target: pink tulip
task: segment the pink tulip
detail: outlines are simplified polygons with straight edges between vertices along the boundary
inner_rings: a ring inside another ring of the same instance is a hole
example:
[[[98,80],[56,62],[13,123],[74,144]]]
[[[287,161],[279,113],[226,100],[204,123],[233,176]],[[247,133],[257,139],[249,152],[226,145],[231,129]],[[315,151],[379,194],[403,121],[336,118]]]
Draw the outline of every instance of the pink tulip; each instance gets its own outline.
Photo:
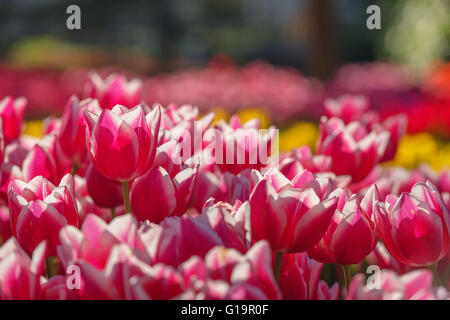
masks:
[[[23,179],[23,175],[19,167],[10,163],[4,163],[0,165],[0,203],[2,203],[6,205],[8,205],[8,187],[10,183],[13,179]]]
[[[389,138],[389,133],[384,131],[380,133],[373,131],[369,133],[361,123],[355,122],[345,125],[343,121],[337,118],[326,119],[322,117],[320,127],[320,138],[318,142],[317,149],[318,154],[328,155],[333,159],[332,166],[332,171],[338,175],[350,175],[354,183],[359,182],[368,176],[377,163],[378,163],[384,154]]]
[[[329,198],[322,201],[313,188],[297,189],[289,187],[284,187],[278,190],[269,182],[268,177],[264,177],[255,186],[250,196],[251,218],[251,227],[252,237],[255,241],[266,239],[269,243],[273,251],[302,252],[315,245],[323,235],[329,224],[336,208],[337,202],[335,197]]]
[[[0,246],[8,240],[12,235],[10,219],[10,215],[9,208],[5,206],[0,206]]]
[[[56,134],[49,134],[43,138],[37,143],[32,146],[22,163],[22,170],[24,178],[28,181],[37,176],[42,176],[54,183],[58,183],[64,175],[70,171],[70,164],[64,155],[58,142]]]
[[[169,130],[175,127],[181,123],[186,121],[197,120],[199,113],[197,108],[190,105],[183,105],[179,107],[172,103],[167,106],[164,110],[161,122],[161,126],[167,130]]]
[[[337,190],[332,193],[338,198],[338,202],[337,209],[329,226],[323,237],[316,246],[308,251],[309,255],[313,258],[324,263],[337,263],[343,265],[348,265],[360,263],[369,253],[373,251],[377,243],[378,237],[375,231],[375,225],[372,221],[372,214],[374,202],[378,200],[378,194],[375,186],[372,186],[361,201],[356,194],[350,197],[345,190]]]
[[[313,155],[308,145],[302,147],[297,149],[293,149],[290,155],[286,158],[280,163],[280,170],[288,179],[293,179],[298,172],[306,169],[313,173],[324,172],[329,172],[331,169],[332,161],[331,157],[323,155]]]
[[[323,267],[323,264],[309,258],[306,253],[295,254],[287,255],[284,260],[288,260],[287,264],[281,271],[278,283],[280,287],[284,299],[293,300],[337,300],[339,295],[339,286],[336,282],[330,289],[324,280],[320,280],[320,274]]]
[[[68,224],[78,226],[78,210],[74,194],[73,177],[68,173],[61,181],[59,186],[55,187],[51,182],[40,176],[33,179],[28,183],[18,179],[12,180],[9,186],[8,194],[12,232],[24,249],[28,252],[32,252],[39,243],[43,240],[48,240],[50,253],[54,254],[58,240],[59,231],[64,225]]]
[[[0,247],[0,300],[29,300],[41,298],[40,277],[44,270],[47,247],[46,242],[41,242],[32,253],[32,258],[28,256],[17,242],[16,238],[10,238],[4,245]]]
[[[382,242],[378,242],[376,247],[368,256],[367,254],[366,260],[369,265],[376,265],[380,267],[380,269],[389,269],[394,271],[399,274],[403,274],[407,272],[411,271],[415,268],[401,263],[392,256],[386,248]]]
[[[110,179],[125,182],[135,179],[145,173],[153,162],[157,145],[157,140],[161,115],[159,108],[155,108],[151,113],[145,115],[141,105],[129,110],[123,106],[117,105],[111,110],[103,110],[101,114],[97,115],[85,109],[85,113],[86,121],[88,126],[87,145],[88,150],[93,163],[99,172]]]
[[[361,120],[369,109],[369,101],[363,96],[358,96],[344,95],[336,99],[327,99],[324,104],[324,108],[325,114],[328,118],[336,117],[341,119],[347,124],[353,121]]]
[[[194,187],[192,198],[192,207],[201,212],[206,202],[211,198],[213,198],[218,201],[225,201],[227,192],[225,184],[223,180],[223,175],[219,172],[213,172],[204,170],[200,170],[197,174],[197,178]]]
[[[133,182],[130,193],[131,204],[134,214],[139,221],[148,220],[155,223],[159,223],[167,216],[179,215],[183,214],[189,205],[193,187],[196,177],[196,169],[187,168],[181,171],[172,179],[164,168],[160,167],[155,167],[144,175],[138,178]]]
[[[4,160],[5,142],[4,136],[2,128],[2,121],[0,118],[0,165],[2,164]]]
[[[215,130],[213,140],[215,160],[217,165],[223,172],[227,171],[236,174],[245,169],[260,169],[265,166],[269,165],[272,145],[272,141],[275,137],[275,129],[272,127],[265,131],[258,130],[260,123],[252,121],[242,125],[239,120],[232,120],[238,118],[232,118],[230,125],[224,123],[218,124],[218,130]]]
[[[405,115],[400,114],[387,118],[384,122],[380,124],[380,129],[376,126],[372,127],[376,130],[379,130],[380,132],[384,130],[388,131],[390,134],[390,138],[383,156],[380,161],[382,162],[389,161],[395,158],[395,155],[401,138],[406,134],[407,124],[408,121]]]
[[[251,186],[251,170],[248,169],[243,171],[237,175],[227,172],[224,173],[224,180],[226,187],[228,200],[230,203],[234,203],[238,200],[241,201],[245,201],[249,198]]]
[[[2,121],[3,125],[2,130],[5,141],[7,143],[19,137],[22,129],[22,124],[24,113],[26,107],[27,101],[25,98],[20,98],[14,99],[10,97],[7,97],[0,101],[0,117]]]
[[[385,204],[379,203],[375,206],[374,216],[378,232],[386,247],[393,256],[402,263],[413,266],[425,266],[433,264],[440,260],[447,254],[450,243],[450,219],[448,210],[444,203],[440,194],[434,185],[429,180],[425,183],[419,183],[415,184],[410,193],[402,193],[400,197],[393,195],[387,196]]]
[[[139,79],[135,79],[127,81],[123,75],[119,74],[112,74],[104,80],[96,73],[92,73],[89,78],[85,88],[85,97],[90,97],[98,100],[102,108],[111,109],[118,104],[131,108],[139,104],[141,99],[142,83]]]
[[[149,224],[143,225],[139,231],[140,236],[145,244],[152,263],[162,263],[173,266],[177,266],[191,256],[196,255],[203,257],[211,249],[216,246],[223,246],[223,241],[211,226],[206,216],[201,215],[194,217],[185,216],[179,217],[169,217],[164,219],[159,225]]]
[[[144,247],[138,233],[138,225],[134,218],[130,215],[124,215],[113,219],[109,225],[98,216],[88,213],[80,230],[72,226],[65,226],[59,234],[60,244],[57,251],[58,256],[64,268],[81,260],[99,269],[105,268],[111,249],[118,244],[124,243],[134,248],[140,249],[144,253]]]
[[[233,206],[225,202],[213,203],[212,199],[205,204],[202,214],[202,217],[206,217],[209,225],[217,234],[221,238],[222,242],[225,247],[235,249],[243,253],[250,247],[251,241],[251,235],[249,222],[250,214],[250,207],[248,202],[242,203],[238,202]]]
[[[80,102],[76,96],[72,96],[67,102],[58,133],[59,142],[65,155],[70,158],[72,165],[79,167],[84,165],[86,161],[86,156],[87,152],[86,147],[86,124],[84,115],[84,111],[87,109],[95,113],[102,112],[96,100],[87,99]]]
[[[364,275],[358,274],[352,279],[346,299],[349,300],[448,300],[448,291],[441,287],[437,289],[433,288],[433,277],[431,271],[424,269],[416,270],[400,276],[389,270],[382,270],[380,276],[380,288],[369,288],[366,284]]]
[[[122,204],[123,204],[123,198],[121,186],[119,182],[109,179],[103,175],[96,169],[94,165],[89,164],[86,170],[85,175],[86,187],[89,194],[97,206],[105,208],[114,208]]]

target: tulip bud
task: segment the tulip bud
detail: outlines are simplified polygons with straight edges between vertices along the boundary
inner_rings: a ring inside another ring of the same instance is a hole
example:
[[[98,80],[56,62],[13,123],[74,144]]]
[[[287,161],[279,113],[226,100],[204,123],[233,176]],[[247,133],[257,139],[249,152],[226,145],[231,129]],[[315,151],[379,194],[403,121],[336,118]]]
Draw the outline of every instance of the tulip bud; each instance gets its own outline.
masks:
[[[85,177],[87,190],[89,194],[97,206],[105,208],[115,208],[123,203],[123,198],[121,186],[117,181],[111,180],[102,175],[94,166],[95,165],[89,164],[86,170]]]
[[[165,169],[161,167],[157,167],[152,169],[147,173],[134,181],[131,188],[130,195],[133,212],[139,221],[148,220],[155,223],[159,223],[167,216],[179,215],[183,214],[190,202],[192,191],[196,176],[196,170],[189,168],[182,170],[172,179]]]
[[[3,125],[2,131],[6,143],[19,137],[22,129],[22,124],[24,112],[27,102],[25,98],[14,99],[10,97],[7,97],[0,101],[0,117],[2,121]]]
[[[102,112],[96,100],[87,99],[80,102],[76,96],[72,96],[67,103],[65,109],[60,127],[58,131],[59,142],[64,153],[71,160],[72,165],[81,166],[86,162],[86,156],[87,152],[86,147],[86,124],[84,114],[85,108],[93,112]]]

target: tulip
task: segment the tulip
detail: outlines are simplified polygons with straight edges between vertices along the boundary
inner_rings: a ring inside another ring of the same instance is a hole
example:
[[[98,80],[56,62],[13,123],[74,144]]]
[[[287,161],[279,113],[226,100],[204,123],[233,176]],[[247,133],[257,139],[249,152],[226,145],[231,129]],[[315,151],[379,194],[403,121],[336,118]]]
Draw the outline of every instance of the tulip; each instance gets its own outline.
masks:
[[[189,205],[193,187],[196,176],[196,169],[187,168],[180,172],[172,179],[164,168],[160,167],[156,167],[151,169],[148,173],[138,178],[133,182],[130,193],[131,203],[133,213],[139,221],[148,220],[155,223],[159,223],[167,216],[182,215]]]
[[[328,118],[336,117],[341,119],[347,124],[353,121],[357,121],[364,117],[367,112],[369,108],[369,103],[368,99],[363,96],[358,96],[344,95],[336,99],[327,99],[324,104],[324,108],[325,114]]]
[[[338,200],[337,209],[329,226],[323,237],[316,246],[308,251],[309,255],[316,260],[325,263],[337,263],[343,265],[359,264],[369,253],[373,251],[377,243],[378,237],[375,231],[375,225],[372,221],[372,208],[375,201],[379,201],[376,186],[372,186],[366,194],[364,198],[360,201],[357,195],[352,195],[350,198],[346,191],[337,189],[331,194],[337,196]]]
[[[380,161],[383,162],[393,160],[395,156],[400,140],[406,133],[408,119],[405,115],[399,114],[401,115],[392,116],[388,118],[382,123],[381,122],[379,131],[385,130],[390,133],[390,138],[385,151]],[[377,131],[377,126],[372,127]]]
[[[120,181],[122,184],[126,212],[131,212],[131,208],[129,194],[129,182],[142,175],[148,170],[153,162],[158,142],[158,137],[161,115],[159,107],[156,107],[153,111],[145,115],[141,105],[129,110],[122,106],[118,105],[111,110],[103,110],[101,114],[97,115],[85,109],[85,115],[88,129],[87,132],[87,146],[92,162],[98,171],[103,175],[112,180]]]
[[[269,177],[266,176],[257,183],[250,196],[251,220],[251,229],[252,239],[256,241],[264,239],[268,241],[273,251],[277,252],[274,270],[277,279],[283,252],[288,252],[292,253],[305,251],[316,244],[324,234],[330,222],[337,205],[337,199],[334,197],[326,199],[322,201],[315,191],[311,188],[299,189],[291,188],[288,184],[277,191],[270,181]]]
[[[12,233],[16,236],[20,244],[30,254],[43,239],[48,241],[50,253],[54,254],[58,243],[58,238],[59,230],[67,224],[78,226],[78,210],[74,194],[73,177],[68,173],[61,181],[59,186],[55,187],[51,182],[40,176],[33,179],[28,183],[24,181],[17,179],[12,180],[8,189],[8,195]]]
[[[8,187],[10,183],[13,179],[23,179],[23,175],[20,168],[17,166],[10,163],[4,163],[0,165],[0,203],[2,203],[6,205],[8,205]]]
[[[67,102],[60,126],[58,132],[58,137],[63,153],[70,159],[73,168],[72,173],[76,173],[77,168],[84,165],[86,161],[87,150],[86,149],[86,124],[84,114],[85,109],[91,110],[93,112],[100,112],[100,107],[96,100],[87,99],[80,102],[76,96],[72,96]]]
[[[109,179],[103,175],[96,169],[94,165],[89,164],[86,170],[85,175],[86,187],[89,194],[97,206],[105,208],[115,208],[123,203],[123,197],[120,183],[116,181]]]
[[[347,300],[448,300],[448,291],[442,287],[435,289],[432,282],[433,277],[430,271],[425,269],[408,272],[400,277],[391,270],[382,270],[379,276],[380,288],[369,288],[366,284],[365,276],[361,274],[356,275],[353,279],[348,292],[345,295]]]
[[[125,213],[122,204],[118,207],[107,208],[98,206],[94,201],[88,192],[86,179],[79,176],[75,176],[75,193],[77,200],[77,204],[79,215],[79,226],[83,223],[88,214],[94,214],[100,217],[105,221],[108,222],[117,216]],[[120,199],[122,199],[122,193],[119,186],[119,191]],[[119,202],[120,205],[124,202]]]
[[[2,121],[0,118],[0,166],[3,163],[4,159],[5,139],[4,138],[2,127]]]
[[[105,268],[110,251],[115,245],[123,243],[128,245],[133,248],[139,249],[143,252],[145,249],[141,240],[137,232],[138,228],[136,220],[130,215],[124,215],[116,218],[108,224],[98,216],[89,213],[80,229],[74,227],[69,225],[64,227],[59,234],[60,244],[57,250],[58,256],[62,264],[65,268],[82,260],[99,269]]]
[[[402,263],[412,266],[429,266],[435,263],[441,259],[447,254],[450,243],[450,221],[449,212],[440,194],[434,185],[429,180],[425,183],[416,183],[412,188],[410,193],[403,193],[398,197],[394,195],[389,195],[386,199],[385,204],[379,203],[375,206],[374,216],[378,232],[386,247],[395,258]]]
[[[216,246],[223,246],[223,241],[213,229],[206,216],[201,215],[194,217],[186,216],[165,218],[158,226],[150,223],[142,225],[139,231],[139,235],[146,247],[152,264],[158,263],[162,263],[176,267],[190,257],[196,255],[203,258],[209,250]]]
[[[218,127],[219,129],[213,131],[214,135],[213,139],[215,160],[217,165],[223,172],[227,171],[236,174],[245,169],[260,169],[269,164],[271,153],[272,143],[276,137],[276,130],[272,127],[264,131],[258,130],[259,125],[251,122],[242,126],[240,123],[234,126],[232,121],[231,125],[224,124]]]
[[[45,242],[41,242],[32,253],[31,259],[24,251],[14,238],[10,238],[4,245],[0,247],[0,300],[26,300],[41,299],[41,294],[40,277],[44,270],[44,265],[46,256],[47,246]]]
[[[373,131],[369,133],[361,123],[355,122],[345,125],[343,121],[337,118],[325,119],[327,118],[321,118],[320,130],[321,136],[318,142],[317,149],[318,154],[328,155],[333,159],[332,164],[332,171],[338,175],[350,175],[354,183],[359,182],[368,176],[377,163],[380,161],[385,151],[390,136],[388,132],[384,131],[380,133]]]
[[[9,208],[5,206],[0,206],[0,246],[9,239],[12,235],[10,219],[10,215]]]
[[[20,98],[14,99],[10,97],[7,97],[0,101],[0,117],[3,123],[2,130],[5,141],[7,143],[19,137],[22,129],[22,125],[23,117],[27,102],[26,98]]]
[[[96,73],[92,73],[89,78],[85,88],[85,97],[97,98],[102,108],[111,109],[118,104],[126,107],[131,108],[139,104],[142,90],[142,82],[138,79],[134,79],[128,82],[122,74],[112,74],[104,80]]]
[[[285,256],[288,260],[287,264],[280,273],[279,284],[284,299],[293,300],[337,300],[339,295],[339,286],[336,282],[330,289],[324,280],[320,280],[320,273],[324,265],[308,257],[308,253],[299,253]]]
[[[309,146],[304,146],[300,148],[292,150],[291,154],[280,163],[280,170],[287,178],[292,179],[297,175],[299,171],[306,169],[313,173],[324,172],[330,172],[332,163],[332,158],[328,156],[322,155],[313,155]]]

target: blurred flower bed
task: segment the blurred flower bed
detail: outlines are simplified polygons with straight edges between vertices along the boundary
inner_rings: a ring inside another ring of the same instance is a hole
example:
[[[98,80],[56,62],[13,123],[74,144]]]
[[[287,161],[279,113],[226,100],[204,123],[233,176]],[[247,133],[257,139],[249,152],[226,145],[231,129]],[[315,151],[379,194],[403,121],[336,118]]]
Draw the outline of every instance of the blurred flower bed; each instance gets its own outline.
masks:
[[[229,119],[231,114],[237,113],[243,121],[256,117],[262,120],[262,127],[268,127],[270,123],[276,123],[281,130],[280,149],[288,152],[291,148],[307,144],[313,147],[318,132],[316,123],[323,112],[323,105],[327,99],[345,94],[362,95],[368,99],[370,109],[377,110],[382,118],[402,113],[408,116],[407,136],[401,141],[400,148],[394,163],[409,168],[414,168],[424,161],[437,170],[449,165],[450,109],[450,64],[442,64],[435,67],[431,73],[420,82],[415,81],[405,68],[393,64],[383,63],[355,64],[342,67],[330,81],[324,82],[305,77],[299,71],[285,68],[277,68],[262,62],[256,62],[239,68],[223,57],[215,59],[206,67],[142,78],[142,100],[150,104],[157,102],[166,105],[171,103],[196,105],[202,113],[214,111],[217,119]],[[85,95],[83,84],[89,76],[89,71],[81,69],[63,72],[47,70],[22,70],[4,66],[0,70],[0,97],[8,95],[27,97],[28,103],[26,118],[31,119],[40,119],[49,114],[60,115],[65,102],[72,94]],[[99,69],[99,74],[103,77],[117,70],[111,69]],[[133,78],[136,74],[124,73],[128,77]],[[37,125],[31,122],[27,130]],[[422,144],[421,148],[414,147]],[[417,134],[425,132],[429,134]]]

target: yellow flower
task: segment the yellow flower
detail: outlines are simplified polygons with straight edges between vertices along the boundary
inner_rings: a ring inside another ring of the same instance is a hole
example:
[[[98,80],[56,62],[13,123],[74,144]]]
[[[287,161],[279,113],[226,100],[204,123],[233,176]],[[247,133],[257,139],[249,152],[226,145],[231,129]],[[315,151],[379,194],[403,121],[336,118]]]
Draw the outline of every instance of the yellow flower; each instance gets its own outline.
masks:
[[[316,125],[312,123],[308,122],[299,122],[284,130],[280,134],[280,151],[291,151],[295,147],[299,147],[304,145],[308,145],[313,149],[315,145],[318,135],[318,129]]]
[[[44,121],[40,120],[31,120],[33,121],[28,121],[25,123],[25,127],[23,133],[26,135],[32,136],[38,138],[42,137],[43,133],[44,125]]]
[[[246,108],[246,109],[239,110],[237,114],[242,123],[244,123],[250,120],[257,118],[260,120],[261,125],[261,129],[268,128],[271,122],[269,114],[263,109],[259,108]]]

